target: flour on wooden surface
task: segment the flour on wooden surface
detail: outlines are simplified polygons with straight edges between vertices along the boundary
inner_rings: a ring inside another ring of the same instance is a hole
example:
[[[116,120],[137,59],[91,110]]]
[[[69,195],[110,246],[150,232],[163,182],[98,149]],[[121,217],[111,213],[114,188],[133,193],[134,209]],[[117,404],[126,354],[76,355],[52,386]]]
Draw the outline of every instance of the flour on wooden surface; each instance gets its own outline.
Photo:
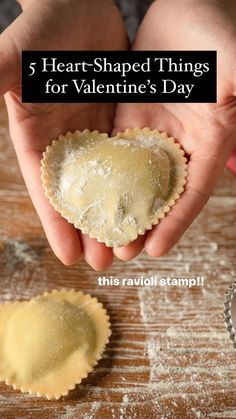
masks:
[[[45,270],[41,265],[39,257],[39,249],[34,248],[32,245],[19,238],[11,238],[4,236],[0,236],[0,257],[4,262],[0,275],[1,279],[0,300],[1,302],[15,299],[32,297],[32,286],[34,289],[34,294],[44,292],[46,289],[47,276]]]
[[[211,406],[214,401],[211,395],[221,386],[220,381],[225,374],[231,375],[234,370],[234,366],[224,365],[225,351],[232,351],[229,340],[222,321],[222,329],[215,327],[215,322],[212,316],[211,309],[215,306],[214,315],[219,319],[223,310],[224,294],[220,295],[214,291],[209,278],[204,287],[197,291],[200,295],[195,295],[189,290],[177,288],[173,296],[173,290],[160,288],[140,288],[138,292],[140,303],[140,309],[144,326],[147,332],[146,350],[150,365],[149,382],[150,391],[162,398],[182,397],[189,410],[189,417],[203,417],[204,413],[191,406],[194,399],[201,397],[204,409]],[[226,255],[218,254],[218,244],[209,240],[206,235],[199,235],[198,240],[198,245],[191,257],[191,263],[184,261],[184,255],[179,256],[178,251],[175,259],[183,261],[182,265],[175,265],[174,270],[175,277],[181,276],[184,267],[186,273],[196,272],[196,266],[200,266],[201,272],[205,271],[207,276],[217,276],[221,266],[225,267],[227,271],[223,277],[217,278],[220,282],[223,278],[229,285],[235,273],[233,262]],[[164,317],[171,319],[175,325],[168,327],[164,327],[163,332],[155,331],[154,325],[163,322],[163,311],[167,312]],[[196,303],[199,311],[192,317],[191,310]],[[206,325],[206,312],[209,306],[209,321]],[[173,361],[172,357],[172,349],[178,354]],[[174,403],[170,414],[175,415]],[[176,375],[179,371],[179,381],[176,383]],[[194,367],[195,358],[200,359]],[[224,413],[220,414],[216,417],[224,417]],[[208,360],[204,359],[209,352]],[[227,389],[227,383],[223,384]],[[182,307],[179,311],[177,306]],[[210,355],[214,355],[211,359]]]

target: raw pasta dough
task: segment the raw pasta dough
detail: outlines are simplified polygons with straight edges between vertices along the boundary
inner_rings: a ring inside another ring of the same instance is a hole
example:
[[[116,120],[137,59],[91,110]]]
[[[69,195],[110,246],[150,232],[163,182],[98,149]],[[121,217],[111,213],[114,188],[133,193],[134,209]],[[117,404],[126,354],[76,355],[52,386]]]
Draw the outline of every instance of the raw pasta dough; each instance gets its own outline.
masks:
[[[22,392],[29,392],[35,394],[57,399],[61,396],[66,394],[86,377],[100,358],[110,335],[110,328],[109,319],[101,303],[89,295],[85,295],[81,292],[61,290],[48,293],[28,301],[7,303],[0,305],[0,378],[15,388],[20,388]]]
[[[148,128],[142,129],[129,129],[110,139],[106,134],[101,134],[97,131],[89,131],[69,133],[64,137],[60,136],[58,141],[53,141],[52,145],[47,147],[42,162],[42,181],[45,192],[53,206],[71,223],[78,229],[110,247],[117,247],[128,244],[156,224],[172,207],[183,191],[186,182],[187,170],[186,160],[180,146],[165,134]]]

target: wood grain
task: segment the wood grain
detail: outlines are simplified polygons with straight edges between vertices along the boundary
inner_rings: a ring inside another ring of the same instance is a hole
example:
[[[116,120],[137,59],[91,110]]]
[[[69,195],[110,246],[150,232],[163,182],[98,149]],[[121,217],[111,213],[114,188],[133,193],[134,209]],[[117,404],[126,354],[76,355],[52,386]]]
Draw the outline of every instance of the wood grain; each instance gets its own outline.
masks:
[[[0,102],[0,276],[1,302],[16,299],[27,299],[45,291],[61,287],[81,289],[99,298],[105,305],[111,317],[112,336],[104,356],[90,376],[68,396],[58,401],[48,401],[23,394],[1,383],[0,388],[0,418],[48,418],[53,419],[88,418],[167,418],[236,417],[236,379],[235,368],[236,354],[233,350],[225,328],[222,315],[224,295],[235,276],[236,244],[235,226],[236,222],[236,179],[230,172],[225,171],[211,199],[202,213],[175,248],[166,256],[159,259],[152,259],[143,254],[136,259],[126,264],[116,260],[112,268],[100,275],[122,278],[152,277],[191,278],[199,275],[205,277],[204,285],[191,288],[176,286],[136,287],[99,287],[97,283],[98,274],[93,272],[84,262],[69,268],[62,265],[52,254],[23,182],[8,132],[5,106]]]

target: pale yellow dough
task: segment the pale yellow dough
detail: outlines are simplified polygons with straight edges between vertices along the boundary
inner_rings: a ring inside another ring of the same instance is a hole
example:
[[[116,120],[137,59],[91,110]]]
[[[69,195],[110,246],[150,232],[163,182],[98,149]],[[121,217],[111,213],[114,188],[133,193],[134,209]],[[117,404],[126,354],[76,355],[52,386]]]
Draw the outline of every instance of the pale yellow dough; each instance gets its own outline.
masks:
[[[87,130],[81,132],[67,133],[65,137],[61,136],[47,148],[42,161],[42,181],[45,192],[53,206],[71,223],[78,229],[110,247],[117,247],[128,244],[156,224],[170,209],[183,191],[186,182],[187,170],[186,160],[180,146],[165,134],[148,128],[140,129],[128,129],[112,138],[97,131],[91,132]]]
[[[28,392],[40,396],[45,396],[49,399],[58,398],[65,395],[86,377],[100,358],[110,335],[110,327],[108,315],[102,305],[94,298],[81,292],[61,290],[50,292],[29,301],[0,304],[0,379],[24,392]]]

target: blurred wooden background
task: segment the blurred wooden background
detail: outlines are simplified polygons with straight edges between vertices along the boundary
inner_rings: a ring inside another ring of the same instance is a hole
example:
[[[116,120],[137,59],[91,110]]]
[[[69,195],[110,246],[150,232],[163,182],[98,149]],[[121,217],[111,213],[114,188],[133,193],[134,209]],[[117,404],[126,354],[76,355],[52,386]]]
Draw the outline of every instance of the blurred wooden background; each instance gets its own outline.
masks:
[[[0,296],[1,303],[12,299],[27,299],[45,291],[61,287],[81,289],[99,298],[105,305],[111,317],[112,327],[112,336],[104,356],[91,375],[67,397],[57,401],[48,401],[23,394],[1,383],[0,388],[0,418],[46,418],[54,419],[85,418],[137,419],[150,418],[193,418],[212,417],[236,418],[236,354],[233,350],[224,325],[222,313],[225,292],[235,277],[236,243],[236,178],[226,170],[206,208],[174,249],[166,256],[159,259],[152,259],[143,254],[133,261],[126,264],[118,261],[103,275],[116,277],[163,276],[191,278],[199,275],[205,277],[205,286],[190,288],[173,286],[152,288],[122,287],[97,287],[98,274],[92,271],[84,262],[70,268],[62,265],[51,252],[37,216],[33,208],[22,179],[8,132],[5,107],[1,100],[0,105]]]

